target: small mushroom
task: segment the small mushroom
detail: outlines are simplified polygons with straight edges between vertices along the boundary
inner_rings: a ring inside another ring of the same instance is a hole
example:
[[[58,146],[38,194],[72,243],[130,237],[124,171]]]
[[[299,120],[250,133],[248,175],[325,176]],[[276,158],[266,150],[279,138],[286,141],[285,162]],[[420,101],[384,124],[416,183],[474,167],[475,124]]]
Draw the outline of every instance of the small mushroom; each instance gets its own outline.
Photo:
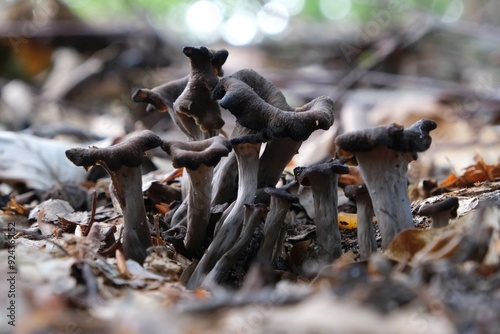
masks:
[[[428,217],[432,219],[432,227],[435,228],[443,227],[448,225],[449,219],[457,217],[457,210],[459,206],[459,201],[457,197],[450,197],[442,201],[425,205],[420,208],[417,215]]]
[[[287,186],[280,188],[265,187],[264,191],[271,196],[270,203],[270,211],[266,218],[263,232],[264,236],[257,256],[262,260],[268,263],[272,263],[274,259],[273,258],[282,227],[283,223],[290,208],[293,203],[298,203],[298,198],[290,193]]]
[[[297,141],[306,140],[312,132],[318,129],[326,129],[330,128],[334,121],[333,112],[333,102],[328,96],[322,96],[315,99],[301,107],[296,109],[293,113],[282,110],[268,103],[264,100],[248,85],[242,81],[232,77],[226,77],[221,80],[212,93],[213,99],[218,100],[221,106],[231,112],[237,119],[238,123],[249,129],[257,131],[266,131],[271,137],[283,138],[287,137]]]
[[[169,141],[163,143],[162,148],[172,159],[174,168],[184,167],[188,174],[190,184],[189,188],[187,208],[187,232],[185,242],[185,248],[193,254],[197,254],[205,239],[206,231],[210,215],[213,169],[223,156],[227,156],[232,148],[229,140],[220,136],[216,136],[205,140],[189,142]]]
[[[211,92],[219,82],[217,75],[219,72],[214,71],[213,60],[216,59],[218,65],[224,63],[228,55],[227,51],[223,50],[214,53],[205,47],[184,47],[183,52],[190,61],[190,71],[189,80],[186,87],[179,97],[174,101],[174,109],[175,111],[192,117],[203,132],[217,130],[221,129],[224,124],[221,115],[219,105],[211,97]]]
[[[242,230],[237,240],[230,250],[225,253],[217,262],[215,266],[205,278],[202,285],[209,288],[215,284],[220,284],[227,276],[231,268],[236,262],[244,250],[246,249],[252,238],[255,230],[269,210],[264,204],[244,204],[244,214]]]
[[[349,185],[344,188],[344,193],[346,197],[355,200],[357,213],[357,236],[359,248],[360,260],[367,260],[370,256],[370,254],[377,251],[377,245],[374,226],[373,223],[374,212],[370,196],[369,196],[368,191],[365,185]]]
[[[248,135],[230,139],[234,151],[235,151],[238,164],[238,186],[237,199],[226,211],[221,218],[213,240],[204,254],[187,283],[187,288],[195,288],[201,285],[204,278],[212,269],[221,256],[233,246],[241,232],[243,218],[244,204],[253,204],[257,189],[257,180],[259,164],[259,155],[261,143],[267,139],[259,135]]]
[[[332,160],[327,162],[314,165],[307,167],[296,167],[294,170],[295,177],[299,183],[305,186],[311,186],[314,201],[316,233],[318,246],[318,260],[329,263],[341,256],[342,252],[340,231],[338,225],[338,192],[337,188],[338,184],[338,178],[337,174],[348,174],[349,168],[339,160]]]
[[[124,221],[123,246],[126,258],[142,263],[147,255],[146,249],[151,246],[151,240],[149,224],[146,214],[142,190],[142,182],[141,165],[146,151],[160,146],[163,140],[149,130],[145,130],[134,137],[123,142],[106,148],[74,148],[66,151],[66,157],[76,165],[85,167],[88,171],[93,165],[102,165],[110,175],[114,189],[123,213]]]
[[[360,173],[364,180],[372,201],[373,206],[382,237],[382,248],[385,249],[397,233],[403,230],[414,226],[407,190],[407,177],[408,163],[417,158],[417,154],[426,150],[430,147],[432,139],[428,133],[436,128],[436,123],[431,120],[420,120],[405,130],[401,125],[394,124],[343,134],[335,138],[339,155],[346,159],[354,159],[359,166]]]

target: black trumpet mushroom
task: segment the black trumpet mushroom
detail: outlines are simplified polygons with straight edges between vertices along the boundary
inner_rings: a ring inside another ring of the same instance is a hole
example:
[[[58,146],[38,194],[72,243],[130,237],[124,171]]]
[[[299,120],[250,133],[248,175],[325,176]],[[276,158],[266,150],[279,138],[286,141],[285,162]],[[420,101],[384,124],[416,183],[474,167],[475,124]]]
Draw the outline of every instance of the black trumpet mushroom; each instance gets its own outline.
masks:
[[[407,174],[409,162],[417,159],[418,153],[426,150],[430,147],[432,140],[429,133],[438,126],[434,121],[425,119],[418,121],[406,129],[401,125],[393,124],[342,134],[335,139],[339,155],[346,159],[350,159],[359,165],[359,170],[369,192],[382,237],[382,248],[385,250],[396,234],[403,230],[414,227],[413,219],[407,189]]]
[[[142,190],[142,178],[141,167],[146,151],[161,146],[162,139],[148,129],[121,143],[105,148],[92,147],[88,148],[73,148],[66,151],[67,158],[78,166],[82,166],[88,170],[95,165],[101,165],[109,174],[111,178],[114,192],[122,209],[124,221],[123,247],[126,258],[142,263],[147,255],[147,248],[152,245],[149,224],[146,214]]]

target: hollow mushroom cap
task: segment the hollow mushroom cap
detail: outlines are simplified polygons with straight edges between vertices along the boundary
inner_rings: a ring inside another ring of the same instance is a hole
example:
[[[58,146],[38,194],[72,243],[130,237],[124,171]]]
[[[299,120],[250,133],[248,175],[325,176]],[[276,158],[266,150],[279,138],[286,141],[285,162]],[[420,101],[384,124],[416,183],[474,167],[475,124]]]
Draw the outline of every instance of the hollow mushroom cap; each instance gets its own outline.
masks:
[[[307,167],[296,167],[294,170],[294,174],[297,180],[301,185],[306,186],[311,186],[311,182],[310,177],[315,174],[322,174],[327,175],[331,173],[338,174],[349,174],[349,167],[342,163],[337,160],[331,160],[325,163],[317,164]]]
[[[290,203],[295,204],[299,202],[299,198],[289,192],[287,187],[282,188],[266,187],[265,186],[264,191],[264,192],[270,195],[284,200]]]
[[[449,218],[457,218],[457,210],[459,206],[459,201],[457,197],[450,197],[442,201],[430,204],[425,205],[420,208],[417,214],[421,216],[431,217],[436,214],[444,213],[449,211]]]
[[[172,158],[174,167],[176,168],[185,167],[192,170],[196,170],[202,165],[211,167],[216,165],[223,156],[227,156],[232,149],[232,146],[229,140],[220,136],[216,136],[205,140],[189,142],[173,141],[165,141],[162,146],[162,149]]]
[[[354,152],[366,152],[371,150],[380,145],[386,146],[388,148],[396,151],[412,153],[413,160],[417,158],[417,153],[427,150],[430,146],[432,141],[429,132],[435,129],[437,125],[434,121],[424,119],[418,121],[406,129],[402,126],[394,123],[387,126],[383,126],[342,134],[336,138],[336,143],[339,150],[339,155],[347,159],[352,158]]]
[[[92,166],[102,163],[110,170],[114,171],[119,169],[123,166],[132,167],[139,167],[142,163],[145,152],[151,149],[161,146],[163,142],[162,139],[153,132],[149,130],[145,130],[128,140],[109,147],[99,148],[95,147],[85,148],[75,148],[67,150],[65,153],[68,159],[78,166],[82,166],[88,169]]]
[[[219,100],[219,104],[224,108],[230,111],[236,118],[238,123],[247,128],[252,130],[269,132],[273,137],[282,138],[290,138],[296,141],[306,140],[312,132],[318,129],[328,130],[334,122],[333,111],[334,105],[332,100],[328,97],[324,96],[319,97],[292,112],[282,110],[273,106],[260,97],[251,87],[242,81],[233,77],[227,77],[221,79],[219,83],[212,92],[212,99]]]
[[[358,196],[363,195],[368,195],[368,190],[365,184],[361,184],[357,185],[349,185],[345,187],[344,188],[344,193],[347,198],[354,199]]]

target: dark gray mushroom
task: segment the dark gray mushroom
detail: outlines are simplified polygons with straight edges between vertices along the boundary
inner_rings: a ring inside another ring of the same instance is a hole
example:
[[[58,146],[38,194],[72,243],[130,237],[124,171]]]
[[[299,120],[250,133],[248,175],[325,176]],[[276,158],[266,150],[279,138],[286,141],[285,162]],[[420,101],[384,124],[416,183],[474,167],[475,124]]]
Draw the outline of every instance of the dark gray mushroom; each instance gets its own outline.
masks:
[[[203,83],[199,84],[200,79],[207,77],[212,84],[217,83],[213,78],[224,74],[222,67],[228,56],[227,50],[208,50],[208,56],[204,47],[199,49],[187,47],[185,54],[189,53],[193,73],[183,78],[169,82],[151,89],[142,88],[135,91],[132,97],[133,102],[143,102],[148,103],[147,111],[157,110],[161,112],[168,112],[176,126],[191,139],[201,139],[206,136],[200,131],[196,123],[196,119],[185,114],[179,114],[174,107],[174,102],[183,94],[185,95],[178,103],[182,110],[186,111],[188,104],[187,98],[196,98],[196,94],[200,94],[202,99],[206,99],[208,88]],[[220,126],[221,121],[214,115],[214,129]],[[201,112],[199,107],[192,110],[196,115]],[[214,102],[210,101],[211,110],[214,110]],[[220,116],[220,111],[215,110],[215,114]],[[199,53],[203,55],[199,57],[193,56]],[[188,82],[191,87],[188,89]]]
[[[210,216],[213,168],[220,160],[223,156],[227,156],[232,149],[229,140],[220,136],[216,136],[205,140],[189,142],[167,141],[163,142],[162,149],[173,159],[173,166],[176,168],[184,167],[189,177],[190,186],[189,187],[187,207],[187,232],[185,242],[185,249],[195,255],[199,251],[205,239],[206,231]]]
[[[340,231],[338,225],[338,192],[337,188],[338,184],[338,174],[348,174],[349,168],[339,160],[332,160],[325,163],[318,164],[307,167],[295,167],[294,173],[298,182],[305,186],[311,186],[314,201],[316,233],[318,246],[318,260],[329,263],[341,256],[342,252]]]
[[[449,198],[435,203],[431,203],[423,206],[418,210],[418,215],[428,217],[432,219],[432,227],[437,228],[442,227],[448,225],[449,219],[457,217],[457,210],[459,206],[459,201],[457,197],[449,197]]]
[[[349,185],[344,188],[344,193],[346,197],[354,200],[356,204],[357,216],[357,236],[359,248],[360,260],[367,260],[370,256],[370,254],[377,251],[377,245],[374,226],[373,223],[374,212],[370,196],[369,196],[368,191],[365,185]]]
[[[141,165],[146,151],[160,146],[163,142],[157,135],[147,130],[123,142],[106,148],[74,148],[66,151],[67,158],[78,166],[82,166],[88,169],[96,164],[104,167],[110,175],[116,196],[122,209],[124,220],[123,247],[126,258],[142,263],[147,255],[146,249],[151,246],[151,240],[149,224],[145,210],[142,189],[142,182]]]
[[[296,141],[290,138],[272,138],[267,144],[260,158],[258,181],[258,188],[263,188],[267,186],[275,186],[279,179],[283,170],[300,148],[302,141]],[[244,69],[234,73],[230,77],[240,80],[253,89],[255,93],[267,103],[284,111],[290,112],[294,112],[293,108],[289,106],[282,92],[277,88],[268,80],[253,70],[249,69]],[[237,165],[234,153],[223,162],[216,168],[214,179],[214,189],[213,204],[218,204],[233,201],[236,195],[237,183]],[[236,137],[257,132],[237,124],[231,137]]]
[[[295,154],[297,154],[302,142],[289,138],[274,137],[268,142],[260,158],[258,182],[258,188],[263,188],[267,186],[274,187],[278,181],[285,167],[291,160]],[[235,78],[245,83],[254,90],[257,95],[269,104],[285,112],[295,112],[295,109],[288,104],[282,92],[271,82],[253,70],[249,69],[244,69],[236,72],[229,77]]]
[[[237,118],[237,126],[234,130],[241,132],[235,136],[245,134],[241,131],[246,131],[246,134],[254,132],[267,132],[273,137],[266,145],[265,149],[260,158],[258,182],[258,188],[263,188],[267,186],[275,186],[283,170],[297,152],[303,142],[297,138],[307,138],[315,130],[322,126],[329,127],[333,121],[333,103],[327,98],[322,102],[308,104],[304,107],[295,109],[289,106],[282,92],[278,89],[268,80],[253,70],[246,69],[235,72],[229,79],[242,82],[239,90],[230,92],[231,101],[241,101],[221,106],[230,108],[230,112],[240,108],[242,112],[234,112]],[[214,179],[218,184],[214,189],[214,204],[229,202],[236,192],[236,174],[229,171],[235,170],[235,158],[231,156],[220,165],[220,174],[217,170]],[[309,127],[297,126],[296,122],[289,118],[301,118],[292,114],[306,112],[312,117],[314,113],[318,114],[318,122],[310,122]],[[219,85],[213,92],[214,98],[220,98],[226,94],[224,86]],[[288,126],[275,125],[280,117],[287,120]],[[274,113],[265,112],[273,108],[280,115],[267,118]],[[255,115],[260,115],[261,121],[252,121]],[[285,117],[288,113],[291,117]],[[292,138],[288,137],[292,133]]]
[[[408,163],[417,158],[417,154],[426,150],[430,147],[432,139],[428,133],[437,127],[436,122],[429,120],[420,120],[407,129],[400,125],[394,124],[344,134],[337,137],[336,142],[339,155],[346,159],[354,158],[359,166],[359,170],[368,189],[382,237],[382,248],[385,249],[397,233],[403,230],[414,226],[407,190],[407,177]]]
[[[187,288],[195,288],[201,285],[204,278],[212,269],[221,256],[233,246],[241,232],[243,218],[244,204],[253,204],[257,189],[257,179],[259,163],[259,155],[261,143],[267,139],[259,135],[249,135],[230,139],[232,145],[235,152],[238,163],[238,186],[237,199],[226,211],[222,216],[214,235],[214,238],[189,279],[187,283]]]
[[[298,197],[288,192],[288,187],[286,186],[282,188],[275,188],[267,187],[263,190],[271,196],[270,203],[270,210],[266,218],[263,233],[264,234],[258,254],[259,259],[265,262],[271,263],[274,261],[273,254],[276,254],[275,249],[277,245],[283,223],[290,208],[293,203],[298,203]]]
[[[244,204],[243,223],[242,230],[234,245],[219,259],[214,267],[203,280],[202,286],[209,287],[219,284],[227,277],[229,270],[239,258],[250,242],[254,234],[256,228],[269,211],[267,207],[263,204]]]
[[[294,110],[297,112],[288,112],[275,107],[264,100],[248,85],[242,81],[232,77],[227,77],[222,79],[212,93],[213,99],[218,100],[221,106],[231,112],[237,119],[238,123],[251,130],[267,132],[270,136],[280,138],[290,138],[296,141],[306,140],[312,132],[318,129],[326,129],[330,128],[334,121],[333,112],[333,102],[328,96],[322,96],[315,99],[301,107]]]
[[[179,97],[174,101],[174,110],[179,113],[192,117],[203,132],[217,130],[221,129],[224,123],[221,117],[219,105],[211,97],[211,92],[220,81],[214,69],[213,63],[214,57],[224,64],[228,54],[224,49],[215,53],[215,54],[205,47],[184,47],[183,52],[190,61],[190,71],[189,80],[186,87]]]

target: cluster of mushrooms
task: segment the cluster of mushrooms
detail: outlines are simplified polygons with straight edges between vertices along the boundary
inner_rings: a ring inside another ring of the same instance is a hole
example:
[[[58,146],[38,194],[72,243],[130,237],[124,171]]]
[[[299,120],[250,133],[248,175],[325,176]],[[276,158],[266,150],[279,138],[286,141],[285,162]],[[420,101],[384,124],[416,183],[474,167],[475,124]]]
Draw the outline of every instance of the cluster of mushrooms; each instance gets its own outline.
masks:
[[[143,263],[151,246],[151,225],[146,214],[143,197],[141,165],[146,151],[160,147],[169,155],[175,168],[184,168],[183,202],[165,216],[169,229],[163,233],[182,236],[182,242],[175,245],[178,252],[199,261],[187,282],[188,289],[221,283],[250,242],[257,227],[263,222],[263,238],[254,260],[273,264],[282,247],[285,230],[284,222],[292,204],[299,201],[288,185],[277,188],[284,169],[302,145],[316,129],[328,130],[334,122],[334,103],[328,96],[321,96],[298,108],[289,106],[283,94],[269,81],[250,68],[242,70],[224,78],[222,67],[228,56],[227,50],[211,50],[204,47],[184,47],[183,52],[190,62],[190,73],[185,77],[151,89],[139,89],[133,95],[133,101],[148,103],[148,110],[167,111],[173,122],[188,137],[186,142],[164,140],[148,129],[121,143],[105,148],[73,148],[65,154],[75,165],[87,168],[97,165],[104,167],[111,177],[114,192],[123,212],[124,223],[122,243],[126,258]],[[420,120],[408,128],[393,124],[341,135],[336,138],[337,156],[329,161],[294,169],[295,182],[312,190],[314,204],[318,254],[316,259],[322,263],[330,263],[342,255],[341,238],[337,220],[338,188],[338,174],[350,173],[347,164],[357,164],[365,185],[344,187],[345,195],[356,200],[358,216],[358,238],[361,258],[367,258],[377,247],[372,220],[375,215],[382,237],[382,249],[386,247],[398,232],[414,227],[407,189],[407,164],[417,158],[417,154],[428,149],[431,143],[429,132],[436,128],[436,123],[430,120]],[[228,139],[220,134],[224,123],[221,115],[221,108],[228,110],[236,119],[236,126]]]

